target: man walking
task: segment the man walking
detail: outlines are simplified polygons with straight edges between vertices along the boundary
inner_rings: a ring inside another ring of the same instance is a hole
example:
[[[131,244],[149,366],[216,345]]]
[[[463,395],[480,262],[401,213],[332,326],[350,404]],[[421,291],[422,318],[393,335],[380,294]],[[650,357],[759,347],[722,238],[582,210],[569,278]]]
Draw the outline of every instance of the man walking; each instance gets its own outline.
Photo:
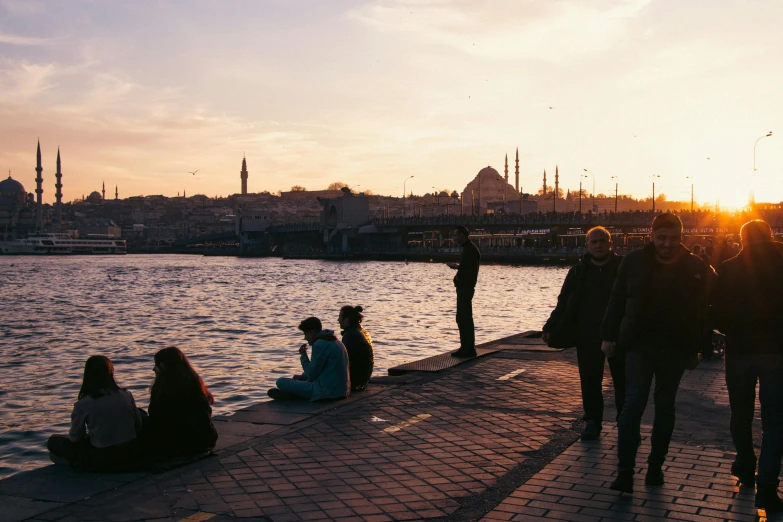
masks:
[[[457,357],[476,357],[475,342],[475,331],[472,308],[472,303],[480,265],[480,253],[475,244],[470,240],[468,230],[463,226],[458,226],[455,231],[455,243],[462,247],[462,253],[459,263],[448,263],[449,267],[458,271],[453,280],[457,293],[457,302],[456,321],[459,329],[460,339],[460,348],[451,355]]]
[[[775,512],[783,511],[783,503],[777,493],[783,453],[783,324],[779,321],[783,314],[783,243],[773,241],[769,225],[760,219],[746,223],[741,229],[742,249],[738,255],[723,262],[720,266],[712,301],[717,327],[727,337],[726,360],[726,380],[731,410],[730,430],[737,454],[731,469],[742,485],[753,487],[757,462],[752,437],[757,381],[761,408],[762,430],[761,454],[758,463],[758,488],[754,504],[759,508]]]
[[[602,427],[604,404],[602,385],[606,356],[601,350],[600,326],[608,304],[616,274],[622,258],[611,250],[611,234],[603,227],[594,227],[588,231],[585,237],[587,252],[582,260],[567,273],[557,304],[543,328],[543,340],[552,346],[563,347],[576,346],[584,412],[585,428],[581,436],[582,440],[594,440],[599,437]],[[608,360],[615,390],[615,401],[618,419],[625,399],[625,361],[624,350],[620,349]]]
[[[695,367],[700,349],[710,343],[711,337],[707,319],[708,302],[707,297],[708,283],[715,273],[700,258],[692,254],[681,243],[683,224],[677,216],[667,213],[656,216],[652,225],[652,243],[625,256],[620,266],[601,330],[602,349],[610,358],[618,351],[618,345],[626,350],[626,397],[618,425],[618,474],[610,489],[628,493],[633,493],[633,478],[640,435],[640,424],[648,399],[653,377],[656,383],[654,393],[655,412],[646,480],[646,485],[661,485],[665,482],[662,470],[675,424],[675,398],[684,369]]]

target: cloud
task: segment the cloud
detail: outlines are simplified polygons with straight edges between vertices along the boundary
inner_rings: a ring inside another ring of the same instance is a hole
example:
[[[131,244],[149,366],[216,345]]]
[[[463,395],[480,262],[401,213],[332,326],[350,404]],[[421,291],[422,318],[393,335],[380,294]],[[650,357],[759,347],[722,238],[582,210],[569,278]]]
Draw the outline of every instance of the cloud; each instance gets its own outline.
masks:
[[[31,63],[26,61],[14,62],[0,60],[0,91],[4,92],[4,103],[16,103],[30,100],[58,85],[54,78],[58,73],[58,67],[52,63],[44,64]]]
[[[389,32],[405,33],[435,44],[451,47],[462,52],[484,58],[505,59],[540,59],[559,60],[606,50],[624,35],[628,22],[639,15],[652,0],[608,0],[589,2],[579,2],[572,0],[508,0],[479,3],[468,0],[431,0],[423,2],[408,0],[378,0],[349,12],[350,17],[374,28]]]
[[[15,35],[3,32],[0,32],[0,44],[3,44],[19,46],[39,46],[48,44],[49,40],[44,38],[28,37]]]

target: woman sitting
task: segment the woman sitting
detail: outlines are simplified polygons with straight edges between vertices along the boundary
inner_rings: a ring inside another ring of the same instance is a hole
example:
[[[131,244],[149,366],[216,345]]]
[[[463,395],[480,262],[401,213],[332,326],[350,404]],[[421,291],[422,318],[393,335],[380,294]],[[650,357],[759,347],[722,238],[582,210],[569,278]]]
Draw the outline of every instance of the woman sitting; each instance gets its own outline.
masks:
[[[149,420],[149,428],[145,427],[145,445],[154,455],[166,457],[174,455],[195,454],[210,450],[215,446],[218,436],[211,419],[213,397],[182,351],[175,347],[169,347],[159,351],[154,355],[156,377],[151,389],[151,396],[148,410]]]
[[[86,361],[82,385],[71,415],[71,427],[68,436],[52,435],[48,441],[47,446],[52,455],[52,461],[68,461],[76,470],[97,472],[118,471],[130,468],[138,456],[138,440],[142,427],[142,419],[131,392],[118,386],[114,378],[114,369],[110,360],[103,356],[92,356]]]
[[[360,391],[364,390],[372,374],[374,363],[374,355],[372,341],[367,331],[363,329],[361,325],[363,318],[361,306],[343,306],[340,311],[338,321],[342,329],[342,342],[348,352],[350,371],[350,380],[353,391]]]

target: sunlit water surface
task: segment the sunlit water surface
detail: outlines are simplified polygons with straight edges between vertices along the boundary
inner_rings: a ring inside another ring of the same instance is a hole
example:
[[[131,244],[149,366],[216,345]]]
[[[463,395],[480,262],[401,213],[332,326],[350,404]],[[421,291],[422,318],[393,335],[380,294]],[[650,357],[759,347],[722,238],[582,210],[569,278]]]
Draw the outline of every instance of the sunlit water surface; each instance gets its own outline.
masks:
[[[0,257],[0,477],[49,463],[45,442],[52,433],[67,432],[71,410],[80,386],[84,361],[89,355],[102,354],[114,361],[117,383],[133,391],[138,406],[147,408],[155,351],[167,346],[177,345],[187,354],[216,398],[214,413],[228,413],[267,399],[266,392],[278,377],[301,371],[297,350],[303,339],[295,326],[309,314],[320,317],[326,328],[339,329],[336,321],[340,305],[349,304],[365,306],[365,326],[375,340],[375,375],[385,375],[388,367],[458,348],[458,334],[454,320],[455,293],[451,280],[454,272],[442,264],[297,261],[190,256],[127,256],[115,257]],[[566,271],[562,268],[482,266],[473,307],[479,343],[540,327],[550,313]]]

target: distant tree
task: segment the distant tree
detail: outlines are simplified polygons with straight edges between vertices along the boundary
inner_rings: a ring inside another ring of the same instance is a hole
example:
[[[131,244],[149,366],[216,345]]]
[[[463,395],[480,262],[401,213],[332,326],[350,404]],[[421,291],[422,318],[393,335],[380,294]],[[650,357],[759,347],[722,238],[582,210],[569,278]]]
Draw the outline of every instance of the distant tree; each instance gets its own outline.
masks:
[[[291,187],[290,191],[295,192],[302,191],[306,191],[308,190],[304,187],[299,185],[295,185]]]
[[[595,197],[600,199],[603,198],[607,198],[607,195],[603,193],[600,193],[595,196]]]
[[[343,182],[332,182],[327,188],[327,190],[339,190],[343,188],[349,188],[349,185]]]
[[[361,192],[361,193],[365,194],[363,195],[369,196],[373,195],[373,193],[370,189],[366,189]]]
[[[546,191],[546,195],[550,195],[554,192],[554,188],[551,186],[547,186]],[[563,198],[564,196],[564,192],[562,188],[558,188],[558,193],[557,197],[559,198]],[[538,189],[538,195],[543,195],[543,188],[539,188],[541,189]]]

